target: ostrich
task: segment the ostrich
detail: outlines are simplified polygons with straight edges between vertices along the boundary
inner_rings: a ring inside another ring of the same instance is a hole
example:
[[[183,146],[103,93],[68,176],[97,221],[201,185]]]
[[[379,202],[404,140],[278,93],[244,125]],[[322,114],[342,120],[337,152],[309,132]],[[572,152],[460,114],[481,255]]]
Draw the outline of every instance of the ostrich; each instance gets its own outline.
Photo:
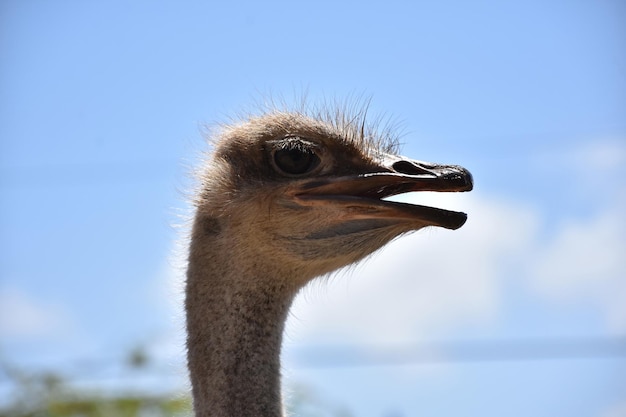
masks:
[[[268,111],[263,114],[223,128],[215,138],[213,154],[200,175],[189,249],[185,300],[188,360],[195,414],[199,417],[275,417],[283,415],[280,384],[280,352],[283,329],[292,300],[303,286],[314,278],[359,261],[401,234],[431,225],[456,230],[466,222],[466,214],[441,209],[383,200],[389,196],[412,191],[468,192],[474,186],[471,174],[462,167],[419,162],[398,156],[390,134],[378,134],[366,124],[364,111],[350,117],[342,112],[311,115],[305,112]]]

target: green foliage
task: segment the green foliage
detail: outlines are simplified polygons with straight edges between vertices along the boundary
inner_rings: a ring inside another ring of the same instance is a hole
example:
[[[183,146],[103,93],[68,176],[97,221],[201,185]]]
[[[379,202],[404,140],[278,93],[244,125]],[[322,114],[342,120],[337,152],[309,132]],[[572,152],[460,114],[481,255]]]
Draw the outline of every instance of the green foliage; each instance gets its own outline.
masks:
[[[154,417],[168,416],[177,417],[183,417],[192,416],[190,398],[178,398],[165,396],[161,397],[151,396],[125,396],[109,397],[76,393],[57,395],[43,401],[35,399],[31,404],[15,404],[9,409],[0,411],[0,417],[143,417],[147,416]]]
[[[187,417],[192,415],[191,398],[174,393],[161,396],[120,392],[108,395],[98,391],[81,389],[76,381],[53,372],[28,371],[0,362],[0,380],[4,375],[13,388],[8,405],[0,409],[0,417],[159,417],[164,416]],[[134,348],[123,362],[128,371],[141,374],[149,372],[150,359],[143,348]]]
[[[187,395],[172,393],[160,395],[133,393],[119,391],[114,394],[92,388],[88,390],[77,380],[57,372],[27,371],[8,364],[0,359],[0,383],[8,382],[12,388],[8,404],[0,408],[0,417],[171,417],[189,417],[193,416],[191,398]],[[353,417],[349,411],[320,397],[310,386],[303,384],[292,384],[287,391],[287,415],[301,417]],[[126,358],[121,361],[129,377],[138,377],[147,375],[154,371],[153,365],[144,348],[137,348],[130,351]],[[93,379],[94,375],[87,371],[87,380]]]
[[[352,413],[344,407],[332,403],[318,395],[310,386],[302,384],[293,384],[289,389],[287,401],[287,415],[301,417],[353,417]]]

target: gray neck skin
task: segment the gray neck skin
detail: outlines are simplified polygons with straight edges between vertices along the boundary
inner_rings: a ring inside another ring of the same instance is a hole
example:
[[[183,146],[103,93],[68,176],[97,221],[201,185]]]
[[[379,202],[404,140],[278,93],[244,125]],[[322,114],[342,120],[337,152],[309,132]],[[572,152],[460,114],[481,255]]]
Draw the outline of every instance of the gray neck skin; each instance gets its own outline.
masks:
[[[238,253],[238,248],[223,242],[219,237],[219,231],[212,235],[197,220],[194,228],[187,275],[186,299],[188,364],[190,373],[196,417],[277,417],[282,415],[280,384],[280,352],[283,329],[287,314],[295,293],[280,287],[281,280],[263,275],[268,273],[268,268],[256,265],[245,266],[237,265],[232,261],[245,259],[245,254]]]

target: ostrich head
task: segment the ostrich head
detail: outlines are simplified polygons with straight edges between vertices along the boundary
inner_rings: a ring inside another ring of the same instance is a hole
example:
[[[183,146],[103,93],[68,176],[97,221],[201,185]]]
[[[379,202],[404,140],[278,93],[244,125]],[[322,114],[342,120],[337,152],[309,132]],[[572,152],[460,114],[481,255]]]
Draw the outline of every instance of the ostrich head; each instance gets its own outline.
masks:
[[[300,113],[272,112],[224,129],[216,142],[212,160],[207,166],[201,178],[201,189],[196,204],[198,208],[197,219],[203,233],[214,235],[218,245],[225,245],[232,254],[233,263],[240,259],[255,259],[253,267],[278,271],[271,276],[290,277],[284,284],[297,290],[312,278],[360,260],[403,233],[429,226],[457,229],[466,221],[466,214],[435,208],[388,201],[386,197],[411,191],[438,191],[443,192],[470,191],[473,186],[471,174],[463,168],[455,165],[441,165],[411,160],[394,154],[393,142],[369,132],[362,117],[349,118],[345,116],[314,118]]]

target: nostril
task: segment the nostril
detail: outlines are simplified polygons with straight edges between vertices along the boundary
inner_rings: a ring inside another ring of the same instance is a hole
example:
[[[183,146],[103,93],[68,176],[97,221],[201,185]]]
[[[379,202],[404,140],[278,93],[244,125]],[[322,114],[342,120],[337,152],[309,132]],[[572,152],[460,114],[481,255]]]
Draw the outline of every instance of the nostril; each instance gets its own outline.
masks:
[[[393,163],[392,168],[396,172],[409,175],[414,175],[431,174],[433,173],[417,164],[409,161],[401,160]]]

